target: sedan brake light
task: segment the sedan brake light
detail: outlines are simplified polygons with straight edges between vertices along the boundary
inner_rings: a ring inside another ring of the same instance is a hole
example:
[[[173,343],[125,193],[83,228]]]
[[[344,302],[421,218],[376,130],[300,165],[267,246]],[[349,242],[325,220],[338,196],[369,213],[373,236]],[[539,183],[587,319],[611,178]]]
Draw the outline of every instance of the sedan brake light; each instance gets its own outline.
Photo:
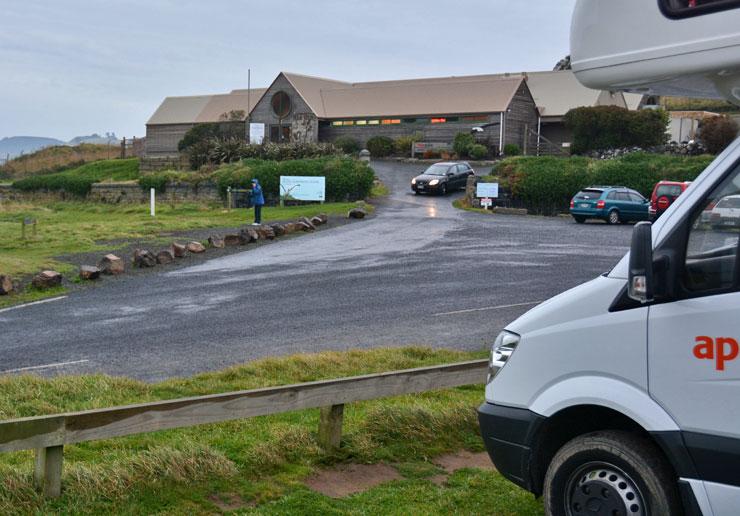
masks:
[[[603,200],[599,200],[596,205],[596,208],[599,209],[604,209],[605,207],[605,201]]]
[[[572,200],[570,202],[570,207],[571,209],[575,207],[575,202],[576,201]]]

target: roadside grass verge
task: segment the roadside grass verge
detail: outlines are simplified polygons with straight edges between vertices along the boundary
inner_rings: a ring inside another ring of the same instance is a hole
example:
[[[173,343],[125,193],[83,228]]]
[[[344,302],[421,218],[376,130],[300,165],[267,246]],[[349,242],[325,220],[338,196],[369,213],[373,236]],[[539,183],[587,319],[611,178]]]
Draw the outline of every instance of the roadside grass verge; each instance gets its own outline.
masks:
[[[9,203],[0,205],[0,274],[8,274],[15,277],[32,274],[44,269],[56,269],[63,273],[73,271],[73,266],[59,262],[55,257],[76,253],[95,251],[108,251],[116,249],[110,242],[126,239],[152,239],[172,232],[207,228],[234,227],[251,222],[252,211],[234,209],[230,211],[218,205],[180,204],[173,207],[168,204],[158,204],[156,217],[150,217],[148,204],[119,205],[85,202],[55,202],[50,204],[34,203]],[[263,220],[267,222],[325,213],[329,215],[344,215],[355,203],[327,203],[284,207],[267,207],[263,209]],[[21,239],[21,223],[24,218],[37,219],[37,234],[35,240],[31,235],[31,230],[27,227],[27,240]]]
[[[351,404],[346,407],[342,449],[329,455],[317,444],[318,409],[74,445],[65,447],[64,493],[59,500],[45,502],[32,488],[33,453],[21,452],[0,455],[0,512],[4,514],[51,513],[183,514],[218,513],[224,510],[218,499],[237,498],[239,513],[274,514],[446,514],[453,513],[542,514],[541,504],[494,472],[461,469],[442,486],[432,483],[429,477],[436,473],[429,460],[438,454],[463,449],[482,451],[475,409],[484,397],[481,385]],[[414,347],[318,353],[266,359],[210,373],[152,384],[100,375],[44,379],[33,376],[0,377],[0,418],[4,419],[285,384],[425,366],[481,358],[486,354]],[[338,463],[373,463],[384,462],[395,464],[404,478],[337,501],[309,490],[302,482],[315,469]]]

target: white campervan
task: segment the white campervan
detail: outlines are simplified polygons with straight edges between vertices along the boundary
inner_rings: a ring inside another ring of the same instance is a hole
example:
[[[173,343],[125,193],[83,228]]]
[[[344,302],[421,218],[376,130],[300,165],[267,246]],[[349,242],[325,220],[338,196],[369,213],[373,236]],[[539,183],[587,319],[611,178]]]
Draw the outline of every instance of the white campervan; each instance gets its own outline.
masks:
[[[732,216],[716,216],[717,208],[740,196],[740,138],[721,154],[655,224],[641,223],[634,228],[631,251],[608,273],[545,302],[507,326],[494,342],[485,402],[478,411],[486,447],[498,469],[509,479],[543,498],[548,515],[671,515],[675,514],[740,515],[740,255],[740,231]],[[590,87],[655,94],[725,98],[740,105],[740,0],[577,0],[571,35],[572,68],[581,82]]]

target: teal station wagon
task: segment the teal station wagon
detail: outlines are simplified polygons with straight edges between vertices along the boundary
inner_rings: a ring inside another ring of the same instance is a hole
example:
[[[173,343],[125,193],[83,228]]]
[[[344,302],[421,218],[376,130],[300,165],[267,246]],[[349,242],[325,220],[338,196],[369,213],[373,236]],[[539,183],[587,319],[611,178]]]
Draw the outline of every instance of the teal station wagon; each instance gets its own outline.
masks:
[[[609,224],[615,224],[634,221],[644,221],[649,219],[649,200],[636,191],[625,187],[615,186],[593,186],[578,192],[570,202],[570,213],[577,223],[582,223],[589,219],[600,219],[605,221]]]

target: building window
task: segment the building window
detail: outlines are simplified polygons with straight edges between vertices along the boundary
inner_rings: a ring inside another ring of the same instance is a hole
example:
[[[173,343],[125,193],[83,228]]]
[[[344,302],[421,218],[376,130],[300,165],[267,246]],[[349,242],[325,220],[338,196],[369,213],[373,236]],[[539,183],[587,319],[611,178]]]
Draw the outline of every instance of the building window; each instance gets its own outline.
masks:
[[[444,123],[448,122],[446,118],[433,118],[430,120],[432,124],[437,124]]]
[[[369,120],[368,123],[368,125],[379,125],[380,123],[380,121],[378,120]]]
[[[343,122],[341,121],[334,121],[330,124],[333,126],[342,126],[343,124]]]
[[[271,101],[271,105],[274,113],[277,117],[281,119],[286,117],[290,114],[291,108],[291,102],[290,98],[287,93],[283,91],[279,91],[273,95]]]
[[[474,116],[467,116],[463,117],[463,121],[468,122],[486,122],[488,121],[488,117],[484,115],[476,115]]]
[[[405,124],[416,123],[418,119],[414,118],[405,118],[401,121]]]
[[[291,136],[291,126],[287,124],[280,125],[276,124],[270,126],[270,141],[274,143],[286,143],[290,142]]]
[[[367,121],[365,120],[359,120],[355,121],[355,123],[356,125],[361,126],[367,125]]]
[[[740,0],[658,0],[662,12],[669,18],[683,18],[718,12],[719,11],[738,8],[740,7]]]
[[[391,125],[400,124],[402,120],[398,119],[384,119],[381,121],[382,125]]]

